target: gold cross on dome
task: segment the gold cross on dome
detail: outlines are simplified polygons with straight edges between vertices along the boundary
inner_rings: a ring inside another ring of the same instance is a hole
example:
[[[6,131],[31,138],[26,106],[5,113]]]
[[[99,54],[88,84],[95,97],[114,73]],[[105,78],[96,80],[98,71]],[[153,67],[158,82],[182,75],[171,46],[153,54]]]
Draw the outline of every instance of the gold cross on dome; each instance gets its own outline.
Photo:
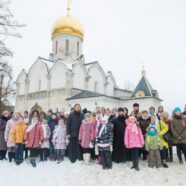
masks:
[[[70,16],[70,12],[71,8],[70,10],[71,3],[71,0],[67,0],[67,16]]]

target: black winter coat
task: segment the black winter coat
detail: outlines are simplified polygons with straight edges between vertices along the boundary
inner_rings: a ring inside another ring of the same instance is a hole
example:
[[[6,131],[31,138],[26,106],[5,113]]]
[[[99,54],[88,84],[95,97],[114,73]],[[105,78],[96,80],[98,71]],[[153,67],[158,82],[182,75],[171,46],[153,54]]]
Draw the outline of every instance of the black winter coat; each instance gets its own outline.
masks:
[[[101,151],[103,151],[110,150],[110,146],[109,145],[112,145],[113,141],[113,127],[112,123],[107,123],[105,129],[106,130],[103,130],[102,134],[99,136],[100,131],[102,127],[101,123],[98,128],[98,131],[96,141],[97,144],[107,145],[108,144],[108,146],[106,147],[99,147],[98,145],[98,150]]]
[[[139,118],[138,119],[140,126],[143,136],[145,136],[147,132],[147,128],[148,128],[151,122],[151,120],[149,116],[147,119],[144,119],[141,117]]]
[[[67,135],[70,135],[70,137],[74,137],[78,138],[80,128],[83,118],[84,120],[84,115],[82,113],[78,113],[74,111],[74,112],[71,113],[68,118],[67,123]]]

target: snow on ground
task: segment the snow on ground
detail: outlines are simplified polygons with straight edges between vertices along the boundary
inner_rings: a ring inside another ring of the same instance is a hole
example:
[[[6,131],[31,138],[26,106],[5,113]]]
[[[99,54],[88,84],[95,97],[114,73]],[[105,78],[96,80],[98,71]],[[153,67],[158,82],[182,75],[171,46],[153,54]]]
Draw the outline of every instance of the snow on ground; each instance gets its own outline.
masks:
[[[121,164],[113,164],[113,170],[102,170],[101,166],[94,163],[90,165],[85,165],[81,162],[78,162],[72,165],[66,157],[65,162],[58,164],[55,162],[39,162],[36,168],[31,167],[31,165],[27,162],[25,162],[19,166],[17,166],[13,163],[8,163],[8,161],[0,161],[0,186],[100,186],[138,186],[186,186],[186,162],[184,165],[180,165],[177,160],[173,163],[169,163],[170,169],[164,169],[163,168],[157,169],[149,169],[147,166],[147,162],[140,161],[140,171],[138,172],[130,169],[131,163]]]

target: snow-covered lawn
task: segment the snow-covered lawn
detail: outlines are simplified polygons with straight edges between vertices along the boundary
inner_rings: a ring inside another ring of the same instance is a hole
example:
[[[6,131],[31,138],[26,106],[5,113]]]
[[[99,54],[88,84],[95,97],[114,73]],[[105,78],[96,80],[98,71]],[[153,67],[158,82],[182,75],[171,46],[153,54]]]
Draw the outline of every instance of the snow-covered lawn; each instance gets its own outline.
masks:
[[[0,186],[97,186],[101,185],[106,186],[146,186],[186,186],[186,162],[184,165],[180,165],[177,161],[173,163],[169,163],[170,169],[162,169],[149,169],[147,166],[147,162],[140,161],[140,171],[138,172],[130,169],[131,163],[121,164],[113,164],[113,170],[102,170],[101,166],[94,163],[88,166],[82,164],[82,162],[78,162],[72,165],[66,157],[64,162],[60,164],[53,162],[48,161],[44,163],[40,162],[36,168],[32,168],[28,162],[25,162],[19,166],[17,166],[13,163],[8,163],[8,161],[0,161]]]

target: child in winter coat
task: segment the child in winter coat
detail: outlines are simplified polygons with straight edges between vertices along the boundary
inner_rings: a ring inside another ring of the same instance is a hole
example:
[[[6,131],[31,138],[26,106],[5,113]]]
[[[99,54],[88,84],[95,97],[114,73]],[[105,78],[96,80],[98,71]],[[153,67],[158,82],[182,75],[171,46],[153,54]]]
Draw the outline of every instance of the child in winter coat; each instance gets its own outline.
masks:
[[[36,117],[35,115],[32,119],[31,123],[26,130],[24,140],[25,138],[25,141],[26,147],[30,149],[30,162],[33,167],[36,167],[36,161],[35,161],[39,151],[42,143],[44,139],[43,132],[43,130],[40,123],[39,123],[37,115]]]
[[[109,117],[106,116],[102,117],[101,122],[98,128],[98,131],[96,141],[96,143],[95,152],[97,156],[99,153],[100,152],[102,158],[103,164],[103,169],[111,169],[112,167],[112,163],[111,154],[113,150],[112,144],[113,142],[113,127],[111,123],[109,121],[108,123],[108,118]]]
[[[24,119],[21,115],[18,120],[18,122],[14,127],[12,133],[12,142],[16,144],[15,158],[15,162],[18,166],[19,165],[23,162],[23,158],[24,142],[24,136],[27,126],[24,122]]]
[[[16,112],[17,113],[14,113],[11,119],[7,121],[7,123],[5,131],[5,141],[7,142],[8,154],[9,162],[12,162],[13,159],[15,159],[15,143],[12,142],[12,132],[14,127],[18,121],[19,117],[20,117],[20,113]]]
[[[44,139],[42,145],[41,144],[40,155],[40,161],[47,161],[47,158],[49,150],[49,140],[51,133],[50,129],[47,123],[46,118],[43,118],[42,121],[41,126],[43,130]]]
[[[143,147],[144,145],[144,140],[142,132],[138,124],[137,125],[137,120],[134,116],[130,116],[129,119],[129,123],[126,128],[125,132],[124,141],[127,148],[131,149],[132,158],[133,162],[133,167],[132,165],[131,169],[135,169],[135,170],[139,171],[139,166],[138,168],[139,160],[139,149]]]
[[[64,160],[65,151],[68,144],[67,129],[65,122],[65,117],[60,117],[59,122],[58,120],[58,124],[54,130],[53,134],[52,143],[53,143],[56,154],[57,161],[58,165],[60,162]]]
[[[161,162],[160,149],[161,151],[163,147],[161,141],[160,137],[158,135],[157,130],[152,124],[149,128],[149,132],[148,130],[145,141],[145,147],[146,149],[149,153],[148,167],[150,168],[154,168],[155,165],[156,167],[157,168],[161,167]]]
[[[91,120],[91,115],[88,113],[85,114],[85,118],[82,122],[82,124],[80,128],[79,135],[79,141],[82,148],[83,154],[83,159],[85,164],[89,164],[90,159],[91,149],[93,146],[92,141],[94,140],[93,133],[93,122]]]

